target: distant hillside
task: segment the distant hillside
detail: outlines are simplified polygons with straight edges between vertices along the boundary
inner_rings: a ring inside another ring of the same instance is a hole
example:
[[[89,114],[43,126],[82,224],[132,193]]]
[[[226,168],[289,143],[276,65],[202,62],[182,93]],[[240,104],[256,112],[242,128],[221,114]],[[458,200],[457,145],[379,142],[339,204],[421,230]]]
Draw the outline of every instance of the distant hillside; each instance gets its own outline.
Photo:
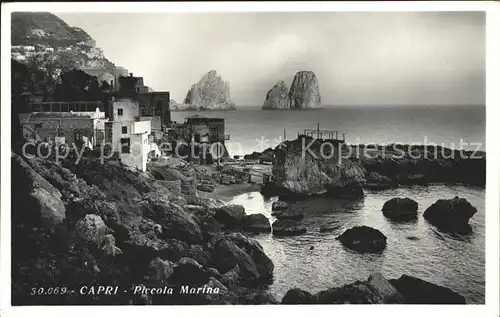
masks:
[[[102,49],[95,47],[95,40],[83,30],[79,28],[70,26],[65,22],[54,14],[46,12],[16,12],[12,14],[11,32],[12,58],[21,62],[26,62],[34,57],[48,58],[59,61],[61,67],[70,68],[105,68],[110,70],[115,66],[104,55]]]

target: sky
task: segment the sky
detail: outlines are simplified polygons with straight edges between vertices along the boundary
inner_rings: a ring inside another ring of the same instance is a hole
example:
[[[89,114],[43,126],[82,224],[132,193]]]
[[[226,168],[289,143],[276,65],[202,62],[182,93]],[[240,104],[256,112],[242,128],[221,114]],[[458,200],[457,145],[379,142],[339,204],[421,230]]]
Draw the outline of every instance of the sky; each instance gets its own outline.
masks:
[[[170,90],[172,99],[182,102],[189,88],[207,72],[214,69],[230,84],[231,96],[237,107],[262,105],[268,90],[281,79],[290,86],[296,71],[311,70],[317,75],[323,106],[350,105],[485,105],[485,16],[483,12],[302,12],[170,13],[55,13],[70,25],[81,27],[94,38],[109,60],[128,69],[136,76],[144,77],[145,84],[157,91]]]

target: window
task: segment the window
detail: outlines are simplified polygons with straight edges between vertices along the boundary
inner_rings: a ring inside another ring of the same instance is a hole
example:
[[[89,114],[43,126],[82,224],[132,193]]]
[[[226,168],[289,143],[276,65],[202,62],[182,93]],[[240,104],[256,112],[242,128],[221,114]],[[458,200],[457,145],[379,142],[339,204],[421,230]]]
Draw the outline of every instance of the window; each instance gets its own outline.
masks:
[[[35,128],[38,128],[36,129],[41,128],[42,128],[42,123],[35,123]]]
[[[127,134],[128,133],[127,130],[127,126],[122,126],[122,134]]]
[[[194,137],[194,142],[195,142],[199,143],[200,141],[200,134],[195,134]]]
[[[116,111],[118,112],[118,116],[122,116],[123,114],[123,110],[124,109],[120,108]]]
[[[121,138],[120,142],[121,144],[121,153],[124,154],[129,154],[130,152],[130,138]]]

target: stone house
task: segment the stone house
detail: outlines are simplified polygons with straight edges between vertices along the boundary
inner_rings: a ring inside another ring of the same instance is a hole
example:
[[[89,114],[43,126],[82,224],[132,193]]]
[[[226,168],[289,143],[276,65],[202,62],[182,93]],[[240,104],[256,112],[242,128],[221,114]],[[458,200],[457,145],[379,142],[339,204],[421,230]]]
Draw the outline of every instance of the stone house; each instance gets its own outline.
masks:
[[[112,101],[111,106],[111,112],[110,121],[105,124],[105,137],[106,143],[110,145],[113,153],[120,158],[121,162],[125,165],[136,168],[141,171],[146,171],[146,166],[151,149],[155,149],[151,137],[151,120],[141,120],[139,109],[139,102],[130,98],[121,98]]]

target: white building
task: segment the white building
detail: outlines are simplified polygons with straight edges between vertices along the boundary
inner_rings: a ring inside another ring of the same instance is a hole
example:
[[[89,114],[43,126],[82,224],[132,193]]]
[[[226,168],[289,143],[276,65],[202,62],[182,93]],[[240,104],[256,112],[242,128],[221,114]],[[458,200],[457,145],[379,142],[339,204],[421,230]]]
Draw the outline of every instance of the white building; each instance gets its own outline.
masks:
[[[120,158],[122,163],[127,166],[134,167],[141,171],[145,172],[149,153],[151,149],[149,137],[151,132],[151,121],[148,120],[140,121],[139,112],[139,102],[129,98],[121,98],[112,101],[112,106],[111,121],[105,124],[105,134],[106,142],[112,146],[112,150]]]

